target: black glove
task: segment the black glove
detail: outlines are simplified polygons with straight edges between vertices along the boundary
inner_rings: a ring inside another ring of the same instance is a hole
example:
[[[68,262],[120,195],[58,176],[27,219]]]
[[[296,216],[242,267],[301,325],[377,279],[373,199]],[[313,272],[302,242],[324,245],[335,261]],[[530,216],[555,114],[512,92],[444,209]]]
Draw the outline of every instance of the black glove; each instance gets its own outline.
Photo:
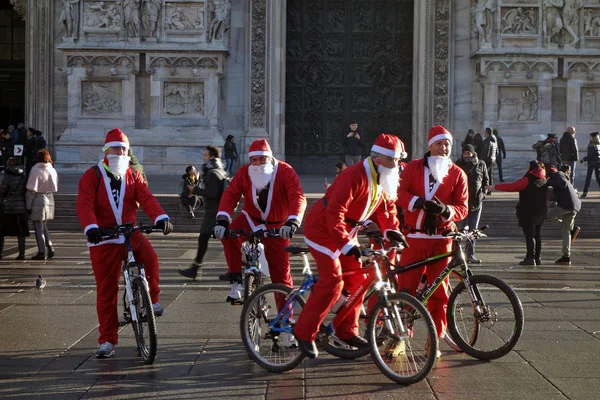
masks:
[[[394,241],[400,243],[404,248],[408,248],[409,246],[404,235],[401,232],[394,230],[390,231],[386,231],[386,238],[390,241]]]
[[[424,208],[427,214],[431,214],[436,215],[445,214],[449,211],[448,210],[447,206],[439,201],[433,200],[427,200],[424,204]]]
[[[360,259],[362,255],[362,252],[359,246],[354,246],[344,255],[349,256],[354,256],[358,262]]]
[[[90,228],[86,233],[87,239],[89,243],[96,244],[102,242],[102,235],[103,237],[102,230],[99,228]]]
[[[418,198],[413,205],[413,208],[416,209],[422,209],[424,204],[427,201],[423,198]]]
[[[166,235],[170,234],[173,230],[173,226],[167,218],[157,221],[156,226],[157,228],[162,230],[163,234]]]
[[[427,213],[424,221],[423,228],[424,233],[428,235],[435,235],[437,232],[437,215]]]

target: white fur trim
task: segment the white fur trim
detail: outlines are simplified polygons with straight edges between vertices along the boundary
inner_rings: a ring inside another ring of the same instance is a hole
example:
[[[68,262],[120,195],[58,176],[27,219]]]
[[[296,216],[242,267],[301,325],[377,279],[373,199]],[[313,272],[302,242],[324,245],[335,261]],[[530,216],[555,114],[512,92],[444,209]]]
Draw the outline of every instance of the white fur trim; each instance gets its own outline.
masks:
[[[342,254],[347,255],[347,254],[356,244],[353,242],[351,241],[346,244],[346,245],[342,247],[341,252]]]
[[[91,224],[87,226],[84,229],[84,234],[88,233],[86,232],[93,228],[98,228],[100,227],[96,224]]]
[[[389,149],[377,145],[373,145],[371,149],[371,151],[379,153],[390,157],[401,158],[402,152]]]
[[[305,237],[304,238],[304,242],[315,250],[323,254],[327,255],[334,260],[335,260],[339,257],[340,253],[339,249],[335,252],[334,252],[329,249],[328,248],[318,244]]]
[[[223,211],[219,211],[217,214],[217,218],[218,217],[222,215],[226,216],[229,219],[231,219],[231,216],[227,213]]]
[[[265,225],[263,224],[256,225],[248,213],[244,210],[241,211],[244,216],[245,216],[250,227],[253,232],[256,232],[260,230],[265,230],[267,229]]]
[[[130,147],[128,142],[124,142],[115,141],[111,142],[107,142],[103,147],[103,151],[106,151],[108,148],[113,147],[124,147],[128,149]]]
[[[268,151],[254,151],[248,153],[249,158],[255,156],[268,156],[272,157],[272,152]]]
[[[156,223],[160,220],[165,219],[169,220],[170,219],[168,215],[166,214],[161,214],[163,215],[159,215],[154,221],[154,225],[156,225]]]
[[[414,212],[415,210],[414,205],[419,198],[418,196],[414,196],[409,203],[408,208],[409,212]]]
[[[450,141],[450,145],[452,145],[453,141],[452,135],[448,134],[439,134],[435,136],[428,141],[428,147],[430,146],[436,141],[444,139],[448,139]]]
[[[453,219],[455,213],[454,208],[453,206],[447,206],[449,211],[449,215],[448,218],[441,217],[443,218],[441,219],[445,222],[449,221]]]
[[[451,238],[447,238],[439,234],[433,235],[428,235],[424,233],[420,232],[416,232],[418,233],[410,233],[406,236],[410,238],[430,239],[440,239],[451,240]]]

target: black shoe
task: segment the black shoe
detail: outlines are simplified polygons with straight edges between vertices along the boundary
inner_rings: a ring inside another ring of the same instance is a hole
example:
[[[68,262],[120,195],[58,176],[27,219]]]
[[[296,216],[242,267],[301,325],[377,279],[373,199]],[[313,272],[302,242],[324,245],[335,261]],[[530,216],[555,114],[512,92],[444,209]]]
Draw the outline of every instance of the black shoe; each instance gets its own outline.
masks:
[[[25,260],[25,254],[23,253],[19,253],[17,257],[16,256],[16,260]],[[1,259],[1,255],[0,257]]]
[[[542,265],[542,261],[541,258],[535,258],[535,261],[536,265]]]
[[[504,183],[505,181],[502,179],[499,180],[500,183]]]
[[[575,226],[573,230],[571,232],[571,244],[575,241],[579,234],[581,229],[579,226]]]
[[[587,197],[587,192],[583,192],[580,196],[580,199],[583,199]]]
[[[197,274],[198,269],[201,267],[201,263],[193,262],[191,266],[189,268],[185,269],[178,269],[177,272],[181,275],[185,277],[190,278],[193,280],[196,280]]]
[[[523,261],[519,262],[519,265],[536,265],[536,261],[532,258],[525,258]]]
[[[555,264],[562,265],[571,265],[570,258],[571,257],[569,257],[564,256],[559,259],[555,261]]]
[[[53,258],[55,254],[54,250],[55,249],[51,246],[47,248],[47,258],[49,259]]]
[[[229,272],[225,272],[227,273],[221,274],[219,276],[219,280],[226,281],[230,281],[231,273]]]
[[[366,348],[370,345],[369,344],[367,340],[360,336],[356,336],[348,339],[340,339],[344,342],[350,346],[354,347],[358,349],[362,349]]]
[[[469,263],[476,264],[480,264],[481,262],[482,261],[478,259],[473,256],[469,256],[467,260]]]
[[[318,350],[314,341],[306,341],[302,340],[297,337],[296,338],[298,345],[298,347],[300,350],[307,358],[312,359],[316,358],[318,355]]]
[[[37,254],[32,257],[31,256],[31,260],[46,260],[46,257],[44,252],[38,252]]]

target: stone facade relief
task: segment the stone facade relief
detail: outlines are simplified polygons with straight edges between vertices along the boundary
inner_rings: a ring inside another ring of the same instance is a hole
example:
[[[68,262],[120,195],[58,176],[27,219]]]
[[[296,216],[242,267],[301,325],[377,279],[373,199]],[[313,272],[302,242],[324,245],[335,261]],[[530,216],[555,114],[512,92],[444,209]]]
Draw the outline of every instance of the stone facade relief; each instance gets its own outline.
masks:
[[[543,30],[547,46],[551,46],[561,44],[574,45],[578,42],[580,38],[578,33],[579,29],[579,14],[582,7],[582,0],[543,0],[543,13],[544,17],[543,24]]]
[[[59,17],[59,22],[63,24],[65,28],[65,33],[62,40],[71,41],[78,38],[79,20],[79,0],[61,0],[61,13]]]
[[[600,36],[600,9],[586,9],[584,12],[584,31],[583,35],[590,37],[596,37]]]
[[[164,82],[164,98],[163,102],[164,106],[163,112],[165,116],[176,116],[187,117],[199,114],[204,114],[204,88],[202,83],[192,83]]]
[[[121,15],[116,3],[106,3],[101,1],[99,2],[85,2],[84,19],[83,28],[101,29],[105,28],[108,29],[115,29],[120,30],[121,26]]]
[[[208,0],[210,11],[209,15],[210,21],[208,33],[208,38],[210,42],[221,41],[225,40],[225,33],[228,31],[230,23],[230,13],[231,5],[229,0]]]
[[[27,0],[10,0],[10,4],[14,7],[15,11],[24,19],[27,12]]]
[[[496,7],[495,0],[477,0],[474,9],[474,24],[480,45],[483,47],[491,47],[494,15]]]
[[[122,5],[124,24],[125,30],[128,38],[139,38],[141,34],[141,29],[140,10],[141,0],[122,0]]]
[[[205,3],[168,3],[166,13],[166,29],[169,31],[196,31],[204,29],[205,25]]]
[[[598,100],[600,99],[600,88],[581,88],[581,110],[580,121],[600,121],[600,111],[597,107],[600,103]]]
[[[122,109],[122,86],[121,82],[103,82],[83,81],[81,91],[82,96],[81,103],[81,116],[106,117],[118,117]]]
[[[498,113],[498,121],[537,121],[538,101],[537,87],[530,87],[504,86],[499,88]]]
[[[537,8],[526,7],[528,8],[516,7],[518,8],[503,8],[502,13],[501,34],[538,34],[538,23]]]
[[[251,44],[251,83],[250,87],[251,93],[250,99],[251,115],[251,127],[261,128],[265,126],[266,107],[265,88],[266,73],[265,69],[266,55],[266,0],[252,0],[252,7],[251,11],[252,17]]]
[[[142,0],[142,20],[143,36],[147,39],[156,39],[158,33],[157,31],[159,18],[162,7],[162,0]]]

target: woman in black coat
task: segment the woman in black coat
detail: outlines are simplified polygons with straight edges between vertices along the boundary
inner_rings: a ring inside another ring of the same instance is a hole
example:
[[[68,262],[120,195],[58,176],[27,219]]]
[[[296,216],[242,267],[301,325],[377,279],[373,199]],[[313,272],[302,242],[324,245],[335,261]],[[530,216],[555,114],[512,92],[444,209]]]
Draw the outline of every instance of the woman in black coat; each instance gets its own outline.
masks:
[[[16,236],[18,239],[18,248],[19,252],[17,260],[25,260],[25,238],[29,236],[29,230],[25,198],[27,179],[23,169],[17,166],[17,162],[15,158],[9,158],[7,161],[7,166],[4,177],[0,185],[0,202],[4,203],[2,215],[0,219],[0,258],[2,258],[2,253],[4,245],[4,237],[9,236]]]
[[[600,136],[598,132],[594,132],[590,134],[590,139],[587,150],[587,155],[581,160],[582,164],[584,161],[588,163],[587,168],[587,172],[583,192],[580,197],[581,198],[587,197],[588,190],[591,182],[592,172],[596,173],[595,174],[596,180],[600,187]]]
[[[180,194],[180,198],[182,203],[187,209],[189,218],[194,219],[195,217],[194,211],[203,206],[203,202],[201,197],[193,193],[193,191],[187,188],[196,186],[199,184],[199,180],[197,172],[194,165],[189,165],[185,171],[186,173],[182,175],[182,190]]]
[[[542,162],[536,161],[530,161],[528,165],[528,169],[525,175],[519,180],[513,183],[507,183],[497,184],[493,187],[495,190],[511,192],[519,192],[519,201],[516,206],[518,222],[523,231],[526,241],[527,252],[524,260],[520,262],[520,265],[541,265],[541,251],[542,247],[541,236],[541,228],[547,216],[547,197],[548,192],[545,168]]]

